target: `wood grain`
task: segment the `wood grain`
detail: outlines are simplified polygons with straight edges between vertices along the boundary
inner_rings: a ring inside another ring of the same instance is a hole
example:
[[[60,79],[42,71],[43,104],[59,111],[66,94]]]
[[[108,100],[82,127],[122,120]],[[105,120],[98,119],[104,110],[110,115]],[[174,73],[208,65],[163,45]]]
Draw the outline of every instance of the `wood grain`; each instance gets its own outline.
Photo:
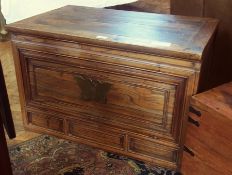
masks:
[[[122,49],[126,47],[132,50],[150,53],[158,53],[162,55],[184,57],[190,59],[200,60],[205,47],[211,37],[210,33],[214,31],[217,24],[217,20],[208,18],[189,18],[177,16],[172,16],[156,14],[120,11],[83,7],[67,6],[62,8],[18,22],[8,25],[7,28],[10,31],[20,31],[21,33],[43,35],[47,37],[61,37],[67,40],[71,40],[110,47],[117,47]],[[198,37],[200,33],[204,33],[201,38]],[[70,17],[70,14],[75,13],[76,15]]]
[[[232,101],[232,82],[218,87],[211,90],[194,96],[191,103],[193,107],[201,113],[200,117],[190,113],[191,118],[199,123],[199,127],[196,126],[190,123],[188,125],[187,136],[185,145],[195,154],[194,158],[187,153],[184,153],[183,161],[182,166],[182,171],[184,175],[210,174],[214,175],[219,174],[232,174],[232,157],[232,135],[231,137],[232,120],[231,116],[232,112],[232,107],[231,109]]]
[[[7,91],[9,98],[10,106],[12,114],[16,132],[16,138],[12,139],[9,139],[7,135],[6,136],[8,146],[10,146],[18,144],[33,138],[37,136],[39,136],[39,134],[27,131],[26,132],[23,126],[22,115],[22,113],[19,98],[18,88],[17,83],[13,58],[11,45],[9,41],[7,42],[0,42],[0,51],[1,49],[0,55],[0,59],[3,67],[3,71],[7,89]]]
[[[67,6],[60,9],[13,24],[7,27],[11,31],[15,63],[23,112],[23,121],[27,130],[50,134],[100,148],[109,151],[114,152],[169,168],[178,169],[180,164],[183,146],[183,141],[187,119],[186,115],[189,104],[189,97],[197,92],[201,68],[201,61],[207,59],[208,45],[212,44],[213,35],[217,25],[217,20],[151,14],[79,7]],[[95,99],[98,89],[98,84],[106,84],[110,85],[101,102]],[[160,46],[160,42],[172,43],[167,46]],[[87,86],[79,86],[83,82]],[[144,148],[140,140],[146,144]],[[82,92],[90,90],[89,94]]]
[[[9,100],[11,108],[12,115],[15,123],[16,128],[14,128],[18,131],[19,131],[23,130],[22,121],[21,109],[19,101],[19,97],[17,83],[15,71],[14,63],[13,59],[12,50],[10,42],[0,42],[0,50],[1,48],[0,57],[3,69],[4,76],[6,84],[8,96],[9,96]]]

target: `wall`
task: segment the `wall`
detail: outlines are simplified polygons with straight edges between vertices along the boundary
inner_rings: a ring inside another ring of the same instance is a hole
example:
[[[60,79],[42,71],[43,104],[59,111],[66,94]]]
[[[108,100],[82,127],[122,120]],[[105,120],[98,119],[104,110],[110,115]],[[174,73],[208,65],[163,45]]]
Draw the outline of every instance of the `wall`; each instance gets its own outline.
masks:
[[[81,6],[98,7],[112,6],[114,5],[132,2],[137,1],[135,0],[1,0],[2,2],[2,11],[5,17],[8,24],[13,22],[33,16],[53,9],[59,8],[66,5],[77,5]]]

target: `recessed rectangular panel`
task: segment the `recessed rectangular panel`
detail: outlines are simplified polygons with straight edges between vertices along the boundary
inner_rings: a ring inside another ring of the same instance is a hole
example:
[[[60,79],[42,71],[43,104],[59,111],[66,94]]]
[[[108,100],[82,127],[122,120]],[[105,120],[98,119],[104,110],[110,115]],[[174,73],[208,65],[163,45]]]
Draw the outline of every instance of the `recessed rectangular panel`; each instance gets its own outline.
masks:
[[[29,113],[28,114],[28,123],[31,125],[42,128],[51,130],[61,132],[63,132],[63,119],[49,116],[43,114]]]
[[[124,145],[125,137],[123,134],[112,129],[111,130],[104,128],[106,127],[105,125],[97,124],[98,123],[92,124],[83,121],[77,120],[69,120],[68,123],[69,129],[68,134],[69,132],[69,135],[73,136],[87,140],[91,142],[97,143],[103,145],[105,145],[116,148],[124,149]]]
[[[171,162],[176,162],[177,154],[177,148],[172,147],[164,145],[161,144],[157,142],[144,139],[143,138],[129,137],[128,141],[129,143],[128,149],[130,153],[131,152],[136,153],[145,156],[152,157],[156,157],[156,158],[165,160]]]

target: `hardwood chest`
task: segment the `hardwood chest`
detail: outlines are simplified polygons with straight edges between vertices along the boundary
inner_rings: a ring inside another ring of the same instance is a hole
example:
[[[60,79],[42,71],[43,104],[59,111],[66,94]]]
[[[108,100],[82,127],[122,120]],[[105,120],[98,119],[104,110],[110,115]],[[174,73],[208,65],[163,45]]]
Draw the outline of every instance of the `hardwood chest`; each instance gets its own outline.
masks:
[[[15,62],[20,90],[25,128],[29,130],[50,134],[90,145],[145,161],[149,161],[158,165],[174,169],[179,168],[182,154],[185,126],[190,96],[196,93],[199,86],[204,79],[207,67],[203,62],[208,62],[209,51],[217,24],[217,20],[141,13],[71,6],[67,6],[6,26],[12,35]]]
[[[191,110],[189,114],[188,124],[185,145],[185,151],[183,155],[182,167],[182,171],[183,175],[205,175],[203,174],[217,175],[221,174],[226,175],[232,174],[232,82],[231,82],[208,91],[203,93],[198,94],[193,97],[191,101]]]

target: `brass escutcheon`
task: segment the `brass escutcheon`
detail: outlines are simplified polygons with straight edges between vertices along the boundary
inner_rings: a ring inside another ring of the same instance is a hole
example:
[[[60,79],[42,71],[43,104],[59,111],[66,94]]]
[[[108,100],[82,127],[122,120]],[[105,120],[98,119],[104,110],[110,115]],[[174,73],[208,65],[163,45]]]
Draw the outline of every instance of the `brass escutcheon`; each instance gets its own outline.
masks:
[[[75,79],[78,84],[78,85],[81,90],[81,99],[85,101],[94,101],[102,103],[107,103],[107,94],[109,91],[112,85],[110,83],[102,82],[98,80],[94,80],[90,78],[86,77],[82,75],[78,75],[74,77],[76,78]]]

